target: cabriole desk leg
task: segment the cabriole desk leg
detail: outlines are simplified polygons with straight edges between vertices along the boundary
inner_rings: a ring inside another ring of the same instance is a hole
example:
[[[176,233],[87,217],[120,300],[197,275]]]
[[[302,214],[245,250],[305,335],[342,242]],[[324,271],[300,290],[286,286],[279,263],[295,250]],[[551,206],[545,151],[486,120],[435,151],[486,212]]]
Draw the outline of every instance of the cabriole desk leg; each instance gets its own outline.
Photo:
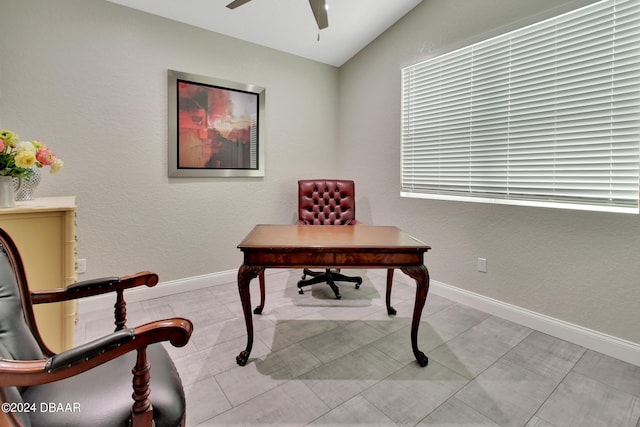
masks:
[[[425,303],[429,287],[429,274],[427,269],[424,265],[416,267],[401,268],[403,272],[415,280],[417,285],[416,294],[411,331],[411,342],[414,355],[420,366],[425,367],[428,363],[428,359],[426,355],[418,349],[417,341],[420,322],[422,313]]]
[[[391,295],[393,280],[394,273],[394,269],[390,268],[387,271],[386,294],[386,303],[388,315],[394,315],[398,312],[391,305]]]
[[[254,309],[253,313],[256,314],[261,314],[263,310],[265,302],[265,282],[264,269],[262,269],[259,273],[258,275],[260,292],[260,298],[261,296],[260,304]]]
[[[243,351],[235,358],[238,365],[243,366],[247,363],[253,344],[253,329],[252,316],[249,285],[251,280],[263,272],[265,268],[252,266],[247,266],[243,264],[239,269],[238,274],[238,288],[242,305],[245,321],[247,333],[247,345],[244,351]]]

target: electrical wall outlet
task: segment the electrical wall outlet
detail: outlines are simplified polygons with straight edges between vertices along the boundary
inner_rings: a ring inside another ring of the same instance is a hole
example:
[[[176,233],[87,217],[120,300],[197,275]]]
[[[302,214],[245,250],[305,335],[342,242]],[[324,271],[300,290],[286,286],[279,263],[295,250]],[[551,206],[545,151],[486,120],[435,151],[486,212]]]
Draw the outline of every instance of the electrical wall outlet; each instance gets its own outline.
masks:
[[[76,270],[78,274],[82,274],[86,273],[86,259],[77,259],[76,264]]]
[[[477,269],[479,272],[486,273],[487,271],[487,260],[483,258],[477,258]]]

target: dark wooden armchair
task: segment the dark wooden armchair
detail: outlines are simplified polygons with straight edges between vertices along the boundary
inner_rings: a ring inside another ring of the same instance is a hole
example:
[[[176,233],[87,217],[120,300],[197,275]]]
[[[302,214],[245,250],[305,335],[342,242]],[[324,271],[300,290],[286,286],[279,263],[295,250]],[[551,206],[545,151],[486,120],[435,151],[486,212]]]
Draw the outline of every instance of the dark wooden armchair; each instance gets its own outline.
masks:
[[[355,213],[355,186],[352,180],[337,180],[316,179],[312,180],[298,180],[298,225],[325,225],[329,226],[344,225],[349,226],[357,224]],[[299,293],[303,295],[303,287],[325,282],[331,287],[337,299],[341,298],[336,281],[344,281],[354,283],[357,290],[360,286],[363,278],[355,276],[348,276],[341,274],[339,269],[327,269],[321,273],[304,268],[302,279],[298,283]],[[307,274],[312,278],[306,279]]]
[[[142,272],[130,276],[107,278],[75,283],[66,288],[47,291],[29,291],[21,257],[13,241],[5,231],[0,228],[0,397],[2,408],[0,412],[0,426],[94,426],[185,426],[185,398],[180,378],[172,361],[161,342],[166,341],[177,347],[184,346],[189,340],[192,330],[191,321],[181,318],[175,318],[153,322],[133,328],[126,328],[126,304],[123,297],[123,290],[143,285],[154,286],[158,281],[158,276],[150,272]],[[49,350],[38,331],[32,304],[59,302],[106,293],[115,292],[115,332],[93,341],[56,354]]]

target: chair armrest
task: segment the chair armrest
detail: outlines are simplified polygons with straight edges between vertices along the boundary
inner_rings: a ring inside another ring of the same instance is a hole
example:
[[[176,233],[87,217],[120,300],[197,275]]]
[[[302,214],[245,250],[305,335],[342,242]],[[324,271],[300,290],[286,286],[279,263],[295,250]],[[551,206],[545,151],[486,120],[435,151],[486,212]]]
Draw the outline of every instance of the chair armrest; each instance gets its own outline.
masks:
[[[75,291],[73,292],[87,291],[106,288],[106,287],[110,287],[120,282],[120,277],[115,276],[113,277],[106,277],[95,279],[77,282],[67,286],[65,291]]]
[[[193,329],[193,325],[189,320],[182,318],[173,318],[148,323],[135,328],[122,330],[66,351],[62,352],[47,359],[26,361],[20,360],[0,359],[0,387],[17,386],[28,386],[48,383],[64,379],[79,374],[134,350],[143,350],[150,344],[167,341],[178,348],[187,344]]]
[[[31,291],[31,296],[33,304],[47,303],[64,301],[87,297],[145,285],[145,286],[152,287],[158,283],[159,279],[157,274],[147,271],[143,271],[132,275],[119,277],[108,277],[78,282],[72,284],[64,288],[45,290]]]
[[[128,342],[134,338],[134,329],[124,329],[105,336],[55,355],[47,359],[46,368],[47,372],[54,372],[62,368],[69,367],[91,359],[96,356],[118,347]]]

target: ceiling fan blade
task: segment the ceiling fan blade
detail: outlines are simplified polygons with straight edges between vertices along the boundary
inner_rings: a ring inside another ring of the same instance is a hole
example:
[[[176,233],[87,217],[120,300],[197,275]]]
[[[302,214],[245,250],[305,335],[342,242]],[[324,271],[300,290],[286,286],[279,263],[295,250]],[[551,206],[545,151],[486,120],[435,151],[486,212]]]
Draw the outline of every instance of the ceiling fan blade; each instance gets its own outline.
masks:
[[[234,9],[247,3],[252,0],[235,0],[225,6],[230,9]]]
[[[309,2],[319,29],[323,29],[328,27],[328,19],[326,5],[326,0],[309,0]]]

